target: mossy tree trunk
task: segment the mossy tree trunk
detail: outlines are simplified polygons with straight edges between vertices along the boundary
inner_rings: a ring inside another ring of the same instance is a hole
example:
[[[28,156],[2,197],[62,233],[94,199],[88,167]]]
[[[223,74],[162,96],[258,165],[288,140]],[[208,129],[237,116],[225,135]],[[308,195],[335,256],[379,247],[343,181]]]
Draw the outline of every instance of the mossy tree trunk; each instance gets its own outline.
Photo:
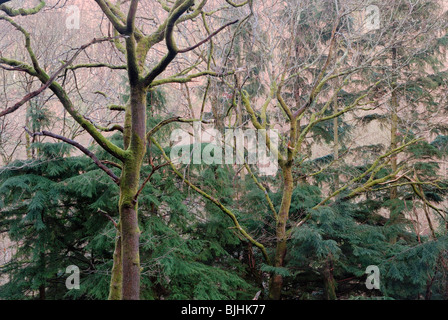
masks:
[[[130,136],[129,156],[124,160],[122,174],[120,181],[120,199],[119,203],[122,255],[122,299],[127,300],[138,300],[140,289],[140,268],[139,247],[140,231],[138,223],[138,207],[136,199],[140,184],[140,173],[146,149],[146,89],[140,86],[131,88],[131,95],[130,102],[132,129]]]
[[[120,178],[102,162],[94,153],[71,139],[48,132],[31,133],[32,137],[47,136],[63,141],[77,148],[92,159],[119,187],[120,192],[119,209],[120,219],[117,229],[117,236],[109,295],[110,299],[138,300],[140,296],[140,267],[139,248],[140,232],[138,220],[138,196],[144,185],[140,186],[142,165],[146,150],[147,141],[154,132],[147,132],[146,123],[146,96],[148,91],[157,86],[173,83],[187,83],[196,78],[207,76],[221,77],[225,75],[210,69],[210,62],[206,71],[188,74],[183,72],[163,79],[157,79],[174,60],[178,54],[186,53],[199,47],[225,28],[238,22],[238,20],[227,24],[196,45],[182,50],[177,47],[174,35],[176,24],[193,20],[202,14],[207,1],[177,0],[163,7],[169,13],[166,19],[152,34],[147,34],[135,24],[138,10],[139,0],[130,0],[124,13],[119,5],[112,6],[105,0],[94,0],[114,28],[114,37],[95,38],[79,48],[65,64],[51,76],[42,68],[32,47],[31,34],[10,18],[19,15],[24,16],[38,13],[45,5],[44,0],[34,8],[18,10],[3,6],[1,10],[6,14],[0,17],[18,30],[25,37],[25,46],[32,64],[22,61],[0,58],[1,62],[14,68],[20,66],[22,71],[39,80],[43,85],[39,90],[29,95],[19,103],[0,112],[0,118],[13,112],[36,95],[47,89],[52,91],[64,108],[65,112],[85,130],[102,149],[117,160],[116,166],[122,169]],[[82,115],[62,84],[58,83],[58,76],[70,66],[74,69],[108,67],[106,68],[127,70],[130,92],[130,99],[126,107],[113,108],[126,112],[124,127],[115,125],[124,131],[124,148],[120,148],[102,134],[104,130]],[[73,65],[79,54],[91,46],[103,42],[114,43],[119,51],[125,55],[126,66],[115,66],[108,64],[87,64]],[[146,59],[151,47],[165,42],[167,52],[153,68],[146,67]],[[228,2],[231,6],[238,7],[242,6]]]
[[[113,264],[110,288],[108,300],[121,300],[122,296],[122,269],[121,238],[121,228],[122,227],[118,226],[117,231],[117,236],[115,245],[115,249],[113,259],[114,264]]]
[[[326,300],[335,300],[337,299],[336,290],[336,282],[334,278],[333,271],[334,267],[333,265],[333,261],[331,256],[329,256],[326,262],[322,273],[323,277],[324,287],[324,295]]]
[[[140,233],[138,214],[138,198],[140,186],[140,179],[141,169],[146,151],[147,132],[146,123],[146,99],[147,93],[155,78],[162,73],[178,54],[178,50],[173,38],[173,32],[176,21],[194,4],[192,0],[177,1],[171,12],[166,24],[164,35],[169,52],[153,70],[143,77],[145,58],[151,46],[147,39],[142,41],[141,34],[135,27],[134,22],[137,10],[138,1],[132,1],[130,7],[126,26],[121,26],[112,16],[108,16],[119,32],[127,34],[126,43],[127,62],[130,90],[130,99],[126,109],[124,132],[124,143],[127,155],[122,159],[122,173],[120,179],[120,196],[119,205],[120,221],[114,257],[114,265],[111,280],[109,299],[140,300],[140,257],[139,253]],[[160,42],[153,38],[154,44]]]
[[[277,242],[275,254],[274,265],[276,267],[284,267],[284,262],[287,251],[287,232],[286,228],[289,217],[289,212],[291,205],[294,186],[292,171],[292,161],[282,165],[284,183],[283,192],[283,197],[282,202],[278,216],[276,230],[276,242]],[[283,276],[279,274],[273,274],[270,281],[269,296],[270,300],[281,300],[281,293],[283,285]]]
[[[397,49],[392,47],[392,71],[393,73],[391,89],[392,89],[391,98],[391,138],[390,149],[392,150],[398,148],[398,124],[399,120],[398,115],[398,105],[399,107],[397,88],[398,84],[397,83],[398,79],[397,74]],[[396,156],[391,158],[391,168],[392,172],[396,172],[398,168],[398,160]],[[398,191],[397,187],[392,187],[390,191],[390,199],[398,199]]]

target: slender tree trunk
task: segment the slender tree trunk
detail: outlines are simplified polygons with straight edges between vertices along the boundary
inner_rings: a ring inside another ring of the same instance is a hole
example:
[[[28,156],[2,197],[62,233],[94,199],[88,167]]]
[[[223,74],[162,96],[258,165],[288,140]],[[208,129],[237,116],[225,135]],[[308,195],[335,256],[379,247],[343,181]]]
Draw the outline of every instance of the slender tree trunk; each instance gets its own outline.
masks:
[[[392,71],[394,74],[392,80],[392,85],[391,108],[391,150],[398,147],[398,135],[397,137],[398,129],[398,120],[399,122],[398,113],[398,94],[396,90],[397,88],[397,78],[396,74],[397,70],[397,49],[393,47],[392,52]],[[398,161],[395,155],[391,160],[391,168],[394,173],[398,168]],[[398,192],[397,187],[392,187],[390,191],[390,198],[394,199],[398,198]]]
[[[39,285],[39,300],[46,300],[46,292],[45,285],[41,285],[40,287]]]
[[[117,227],[117,237],[115,245],[115,249],[113,257],[113,264],[109,296],[109,300],[122,300],[123,265],[122,258],[122,244],[121,225],[121,221]],[[125,116],[124,134],[123,138],[124,148],[128,149],[130,145],[130,140],[132,125],[131,111],[129,106],[127,106]]]
[[[425,300],[431,300],[432,296],[432,288],[436,274],[432,277],[429,277],[427,281],[426,287]]]
[[[40,285],[38,291],[39,289],[39,300],[46,300],[46,280],[44,283]],[[41,268],[46,269],[46,260],[45,253],[41,253],[40,255],[41,263]]]
[[[293,184],[292,167],[290,163],[288,163],[283,166],[283,177],[284,181],[283,198],[278,217],[276,232],[277,242],[274,265],[276,267],[284,267],[284,261],[287,251],[287,240],[286,225],[289,218],[289,214],[294,186]],[[274,274],[271,279],[270,283],[269,298],[272,300],[280,300],[283,284],[283,277],[278,274]]]
[[[121,230],[123,238],[122,239],[122,273],[123,271],[122,296],[123,300],[140,300],[140,268],[139,245],[140,231],[138,225],[138,218],[136,209],[123,206],[121,210],[122,218],[122,225]]]
[[[339,137],[339,121],[337,117],[336,116],[333,120],[334,132],[334,144],[333,148],[334,154],[334,161],[338,162],[339,158],[339,150],[340,146]],[[334,179],[334,189],[335,191],[339,189],[340,187],[340,181],[339,174],[338,170],[336,170]],[[338,99],[336,96],[334,103],[334,113],[338,112]],[[337,163],[336,169],[337,167],[338,169],[339,165],[339,164]]]
[[[214,117],[216,129],[223,134],[225,133],[225,111],[222,110],[222,104],[220,104],[217,97],[213,96],[211,99],[212,103],[211,104],[211,109]]]
[[[26,148],[27,159],[32,159],[31,144],[31,138],[27,131],[25,134],[25,138]],[[30,106],[29,106],[26,108],[28,109],[26,115],[25,124],[28,129],[30,127],[29,110]],[[29,105],[29,103],[27,104]]]
[[[396,112],[395,113],[396,109],[394,108],[391,119],[392,123],[391,128],[391,150],[397,148],[398,144],[397,138],[398,124],[398,116]],[[396,172],[398,168],[398,163],[397,158],[395,155],[391,160],[391,171]],[[397,187],[392,187],[390,193],[390,198],[393,199],[397,199],[398,197],[398,192]],[[396,97],[394,97],[393,100],[396,100]],[[395,105],[394,101],[392,104]]]
[[[335,300],[337,299],[336,292],[336,282],[333,275],[333,261],[331,256],[329,256],[326,262],[323,272],[325,295],[325,299],[328,300]]]
[[[129,141],[129,155],[125,160],[123,164],[122,175],[120,181],[120,199],[119,208],[120,212],[121,240],[122,278],[122,300],[139,300],[140,296],[140,266],[139,247],[140,231],[138,223],[138,205],[136,200],[136,196],[139,188],[141,168],[146,149],[146,92],[145,88],[138,86],[131,87],[130,111],[131,130],[126,130],[124,134],[130,136],[124,140]]]
[[[113,258],[114,262],[112,270],[111,282],[110,285],[109,300],[121,300],[122,298],[122,255],[121,251],[122,247],[121,240],[121,222],[118,227],[114,254]]]

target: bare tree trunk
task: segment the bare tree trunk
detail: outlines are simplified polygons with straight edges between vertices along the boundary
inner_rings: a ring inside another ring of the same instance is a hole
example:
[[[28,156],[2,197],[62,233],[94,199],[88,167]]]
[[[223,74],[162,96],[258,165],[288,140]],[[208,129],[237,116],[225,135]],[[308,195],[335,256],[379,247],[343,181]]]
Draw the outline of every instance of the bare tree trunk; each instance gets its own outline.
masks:
[[[336,116],[333,120],[334,143],[333,149],[334,153],[334,161],[337,163],[336,168],[340,167],[338,163],[339,159],[339,150],[340,146],[339,137],[339,120]],[[335,178],[334,185],[334,190],[338,190],[340,187],[340,182],[339,173],[336,169],[334,180]],[[334,113],[338,112],[338,97],[336,96],[334,100]]]
[[[39,300],[46,300],[46,292],[45,287],[46,286],[42,285],[40,286],[39,287]]]
[[[336,292],[336,282],[333,275],[333,263],[332,258],[333,257],[329,256],[326,262],[323,272],[325,295],[325,299],[328,300],[335,300],[337,299]]]
[[[109,296],[109,300],[122,300],[123,269],[122,248],[121,220],[117,227],[117,237],[115,245],[115,249],[113,259],[113,264]],[[123,138],[124,148],[128,149],[130,145],[130,140],[132,123],[131,112],[129,107],[127,106],[125,116],[125,129]],[[120,215],[121,218],[121,212]]]
[[[122,274],[123,276],[122,267],[122,255],[121,251],[122,247],[121,240],[121,222],[118,227],[114,254],[113,258],[114,262],[112,270],[111,282],[110,285],[109,300],[122,300]]]
[[[44,283],[40,285],[38,291],[39,289],[39,300],[46,300],[46,283],[44,280]],[[46,260],[45,253],[42,252],[40,255],[40,260],[41,258],[40,264],[41,262],[41,268],[46,269]]]
[[[276,232],[277,244],[274,265],[276,267],[284,267],[284,261],[287,251],[287,240],[286,225],[289,218],[289,212],[291,204],[293,191],[294,187],[293,183],[292,168],[290,163],[288,163],[283,166],[283,177],[284,181],[283,198],[278,217]],[[271,279],[270,283],[269,296],[270,300],[281,300],[281,293],[283,285],[283,277],[278,274],[274,274]]]
[[[124,162],[120,184],[120,200],[119,207],[120,211],[122,268],[122,300],[140,300],[140,266],[139,247],[140,231],[138,223],[138,207],[136,199],[140,182],[140,173],[146,149],[146,91],[143,87],[137,86],[131,87],[131,97],[130,101],[132,130],[124,133],[130,135],[129,155]]]
[[[398,122],[399,120],[397,112],[398,112],[398,95],[396,90],[397,88],[397,78],[396,74],[397,70],[397,49],[393,47],[392,52],[392,71],[394,74],[392,80],[392,87],[391,110],[391,143],[390,148],[392,150],[398,147],[398,138],[397,134],[398,130]],[[398,168],[398,161],[396,156],[391,159],[391,168],[393,172],[396,172]],[[390,198],[394,199],[398,198],[398,192],[397,187],[392,187],[390,191]]]
[[[140,231],[138,225],[138,219],[136,209],[125,206],[121,208],[122,222],[121,231],[123,236],[122,243],[122,271],[123,275],[122,284],[122,300],[140,300],[140,268],[139,245]]]

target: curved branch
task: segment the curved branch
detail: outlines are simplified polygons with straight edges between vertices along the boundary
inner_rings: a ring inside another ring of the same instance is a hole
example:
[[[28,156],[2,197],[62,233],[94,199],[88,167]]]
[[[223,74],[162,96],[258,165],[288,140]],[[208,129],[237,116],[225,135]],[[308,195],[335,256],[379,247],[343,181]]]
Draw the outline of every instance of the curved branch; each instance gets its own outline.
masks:
[[[0,1],[0,10],[1,10],[11,17],[17,16],[21,16],[32,15],[37,13],[45,6],[45,2],[44,1],[40,1],[40,3],[36,6],[32,8],[26,9],[22,8],[16,9],[9,7],[4,4],[5,2],[9,2],[11,0],[8,0],[4,1]]]
[[[295,227],[300,227],[312,218],[312,215],[314,211],[325,205],[332,199],[336,197],[340,194],[346,190],[355,183],[356,183],[363,179],[370,174],[371,175],[368,181],[360,187],[352,191],[345,199],[353,198],[367,191],[373,187],[379,185],[392,182],[389,179],[395,178],[403,169],[403,167],[398,168],[396,171],[390,174],[383,178],[375,179],[375,175],[383,168],[387,165],[387,162],[381,164],[382,161],[405,150],[408,147],[424,139],[415,139],[401,146],[396,148],[377,158],[371,166],[365,172],[349,181],[342,187],[334,192],[314,207],[312,208],[310,213],[298,223]],[[288,231],[288,235],[292,234],[293,228]]]
[[[149,87],[154,79],[162,73],[174,59],[177,55],[179,50],[177,47],[173,34],[176,23],[185,12],[194,4],[194,0],[185,0],[178,6],[174,8],[168,19],[166,23],[165,36],[168,52],[156,66],[152,70],[144,79],[144,86]]]
[[[101,164],[102,163],[106,165],[110,165],[121,170],[123,169],[122,165],[116,163],[112,161],[106,160],[101,160]]]
[[[163,127],[167,125],[175,122],[182,123],[191,123],[196,122],[209,123],[209,121],[202,120],[202,121],[198,119],[184,119],[180,117],[172,117],[174,118],[167,119],[162,121],[158,124],[152,129],[147,133],[147,139],[149,139]]]
[[[85,116],[84,117],[85,119],[89,121],[99,130],[104,132],[108,132],[119,131],[123,133],[124,132],[124,128],[121,125],[117,124],[113,124],[108,127],[104,127],[96,124],[93,120]]]
[[[117,176],[98,159],[95,154],[94,154],[89,150],[80,144],[73,140],[67,138],[47,131],[38,132],[32,133],[28,128],[24,127],[25,131],[32,137],[37,136],[47,136],[62,141],[75,147],[93,160],[97,166],[113,179],[116,184],[119,184],[120,180]]]
[[[185,53],[193,50],[202,45],[206,43],[219,33],[226,28],[239,22],[239,20],[235,20],[235,21],[228,23],[217,30],[211,34],[205,39],[201,41],[195,45],[184,49],[178,50],[178,53]]]
[[[0,16],[0,18],[9,22],[19,30],[25,36],[27,49],[34,66],[34,70],[25,68],[25,71],[36,77],[46,86],[50,83],[48,87],[57,97],[63,106],[78,124],[84,128],[101,147],[115,157],[121,160],[125,159],[127,155],[126,151],[117,146],[106,138],[86,119],[77,111],[67,93],[62,86],[51,77],[40,67],[36,57],[31,47],[30,35],[27,31],[8,17]],[[62,70],[72,63],[80,53],[88,47],[96,43],[113,40],[118,37],[107,37],[103,38],[95,38],[90,42],[77,49],[77,50],[68,63],[58,70]],[[8,61],[2,58],[1,58],[0,62],[8,63]]]
[[[223,74],[224,73],[219,73],[212,71],[208,70],[210,71],[204,71],[194,74],[188,75],[184,77],[176,77],[176,76],[165,78],[166,79],[154,80],[151,84],[151,88],[165,84],[170,83],[187,83],[193,80],[194,79],[204,76],[218,77],[222,77],[235,74],[233,73],[235,72],[230,72]]]
[[[92,42],[83,46],[73,55],[71,59],[62,66],[51,76],[47,82],[43,84],[40,88],[28,94],[24,97],[18,102],[11,107],[1,112],[0,113],[0,118],[15,111],[21,107],[24,104],[44,91],[49,87],[60,73],[76,59],[80,52],[97,41],[95,38]]]
[[[121,34],[127,34],[127,30],[126,26],[122,23],[121,19],[114,14],[111,9],[107,0],[95,0],[95,1],[99,6],[108,19],[112,24],[117,31]]]
[[[108,68],[114,70],[127,70],[127,66],[125,65],[113,65],[105,63],[91,63],[89,64],[80,64],[72,66],[67,67],[67,69],[72,70],[74,70],[82,68],[103,68],[101,67]]]
[[[249,0],[247,0],[239,4],[230,0],[225,0],[227,3],[233,7],[240,7],[244,6],[249,3]]]

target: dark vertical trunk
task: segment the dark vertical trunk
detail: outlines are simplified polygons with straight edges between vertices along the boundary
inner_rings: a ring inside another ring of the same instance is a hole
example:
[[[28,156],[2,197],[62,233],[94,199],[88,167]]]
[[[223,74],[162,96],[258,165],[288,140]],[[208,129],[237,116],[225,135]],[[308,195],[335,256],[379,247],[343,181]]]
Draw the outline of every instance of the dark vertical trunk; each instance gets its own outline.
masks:
[[[122,256],[121,252],[122,248],[121,237],[121,222],[118,227],[114,255],[113,257],[114,263],[112,270],[111,282],[110,285],[109,300],[121,300],[122,298]]]
[[[391,144],[390,146],[391,150],[398,147],[398,120],[399,122],[398,115],[398,94],[396,90],[397,88],[397,83],[398,79],[396,74],[398,65],[397,64],[397,49],[393,47],[392,52],[392,70],[393,74],[392,81],[391,111]],[[391,160],[391,168],[394,173],[397,170],[398,166],[397,156],[393,156]],[[390,198],[395,200],[398,196],[398,192],[397,187],[392,187],[390,191]]]
[[[336,164],[338,168],[339,165],[338,163],[339,159],[339,150],[340,146],[339,141],[339,122],[337,117],[333,119],[334,131],[334,161],[338,164]],[[334,189],[335,191],[339,189],[340,187],[340,181],[339,172],[336,170],[334,178]]]
[[[336,282],[333,275],[333,262],[331,256],[329,256],[327,261],[326,262],[323,272],[323,277],[325,293],[325,299],[328,300],[335,300],[337,299],[336,292]]]
[[[135,209],[124,206],[121,211],[122,217],[121,223],[122,243],[122,272],[123,276],[122,283],[122,300],[140,300],[140,269],[139,246],[140,230],[139,230],[137,213]]]
[[[46,290],[45,285],[41,285],[40,287],[39,285],[39,300],[46,300]]]
[[[291,204],[294,185],[293,184],[292,168],[290,163],[288,163],[283,166],[283,177],[284,181],[283,198],[278,217],[276,232],[277,243],[275,255],[274,266],[277,267],[283,267],[285,258],[287,251],[287,240],[286,225],[289,218],[289,212]],[[280,300],[283,284],[283,277],[278,274],[274,274],[271,279],[270,283],[269,296],[270,300]]]
[[[212,111],[215,122],[216,129],[223,134],[224,134],[225,130],[225,116],[226,118],[225,110],[222,110],[223,105],[218,102],[218,97],[214,96],[210,99],[212,100],[211,107],[211,111]]]
[[[115,245],[115,249],[113,257],[113,265],[110,285],[109,300],[121,300],[122,298],[123,267],[122,264],[122,244],[121,225],[121,221],[117,227],[117,237]],[[127,151],[130,145],[130,141],[132,126],[131,111],[129,106],[127,106],[125,115],[124,128],[124,135],[123,137],[124,147]],[[121,213],[120,218],[121,220]]]
[[[398,148],[398,120],[399,122],[398,113],[398,101],[397,84],[398,78],[397,74],[398,70],[397,57],[397,50],[394,46],[392,49],[392,81],[391,88],[392,90],[390,107],[391,105],[391,112],[390,116],[391,126],[390,139],[391,137],[390,149],[392,150]],[[391,166],[390,168],[392,172],[396,172],[398,168],[398,160],[397,155],[391,156]],[[390,199],[398,199],[398,187],[391,187],[390,192]],[[392,223],[397,223],[401,217],[401,213],[394,217],[390,212],[390,218]],[[391,243],[396,243],[397,239],[397,236],[395,236],[391,239]]]
[[[333,120],[333,125],[334,143],[333,147],[334,155],[334,160],[336,164],[337,167],[339,167],[339,150],[340,146],[339,135],[339,120],[336,116]],[[340,187],[340,181],[339,174],[338,170],[336,170],[334,180],[335,178],[334,185],[334,189],[335,191],[339,189]],[[334,107],[333,113],[337,113],[339,111],[338,100],[338,96],[336,95],[334,99],[333,109]],[[339,85],[338,81],[335,87],[335,91]]]
[[[130,130],[125,130],[125,140],[129,141],[128,155],[123,164],[122,175],[120,181],[120,200],[119,207],[120,211],[121,241],[122,277],[122,300],[140,300],[140,264],[139,249],[140,231],[138,221],[138,206],[136,197],[140,184],[140,176],[141,168],[146,149],[146,89],[138,87],[131,87],[131,96],[130,103],[131,113],[130,118],[131,126]]]
[[[278,274],[274,274],[270,280],[269,299],[272,300],[280,300],[283,286],[283,276]],[[275,267],[282,267],[284,264],[284,257],[285,259],[287,249],[285,240],[279,240],[277,243],[275,259]]]
[[[432,286],[435,278],[435,274],[434,277],[430,277],[427,281],[425,297],[425,300],[431,300],[432,296]]]
[[[27,159],[32,159],[31,142],[31,138],[27,131],[25,134],[26,149]],[[29,111],[30,107],[31,106],[26,107],[28,108],[26,115],[25,121],[25,125],[28,129],[30,126]]]

